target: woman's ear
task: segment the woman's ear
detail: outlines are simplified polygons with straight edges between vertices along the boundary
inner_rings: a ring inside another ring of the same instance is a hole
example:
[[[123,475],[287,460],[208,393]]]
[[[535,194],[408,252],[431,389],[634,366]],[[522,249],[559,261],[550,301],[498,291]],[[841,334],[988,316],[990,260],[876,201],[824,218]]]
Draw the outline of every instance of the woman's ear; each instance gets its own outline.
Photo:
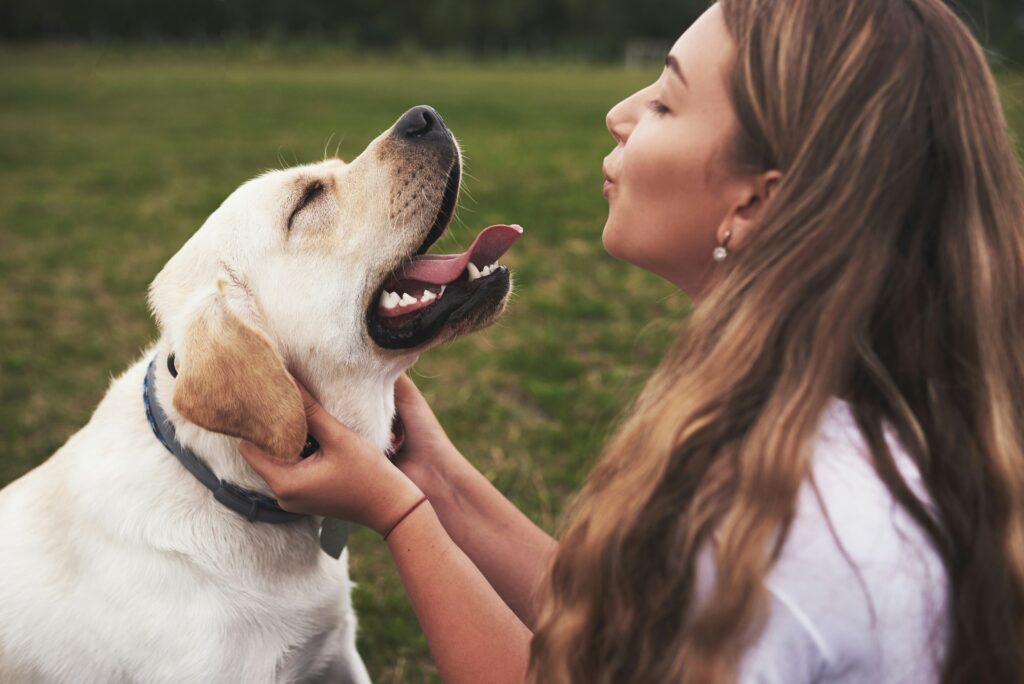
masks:
[[[724,244],[728,238],[727,250],[731,251],[741,249],[753,238],[759,228],[768,205],[776,193],[783,176],[779,170],[769,170],[740,183],[738,199],[729,211],[716,231],[716,240],[719,245]]]
[[[225,280],[218,278],[216,293],[201,306],[188,325],[176,355],[178,374],[174,384],[173,406],[184,418],[206,429],[248,440],[277,459],[294,460],[302,450],[307,432],[305,413],[300,395],[279,354],[265,334],[243,320],[231,310]]]

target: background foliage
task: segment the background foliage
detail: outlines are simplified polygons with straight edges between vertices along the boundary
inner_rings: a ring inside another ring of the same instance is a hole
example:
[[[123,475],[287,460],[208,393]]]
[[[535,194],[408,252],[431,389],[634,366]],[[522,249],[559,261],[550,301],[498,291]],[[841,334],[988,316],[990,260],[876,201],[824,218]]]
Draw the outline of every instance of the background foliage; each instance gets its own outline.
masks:
[[[397,46],[434,51],[467,51],[475,54],[568,53],[607,57],[618,56],[627,40],[638,37],[672,40],[710,4],[705,0],[506,0],[499,2],[472,0],[305,0],[299,3],[276,0],[116,0],[4,0],[0,5],[0,37],[28,40],[54,37],[99,40],[133,38],[151,40],[207,40],[223,38],[278,37],[287,35],[329,40],[361,48],[393,48]],[[1024,59],[1024,8],[1018,0],[958,0],[950,3],[973,22],[983,42],[1003,56]]]

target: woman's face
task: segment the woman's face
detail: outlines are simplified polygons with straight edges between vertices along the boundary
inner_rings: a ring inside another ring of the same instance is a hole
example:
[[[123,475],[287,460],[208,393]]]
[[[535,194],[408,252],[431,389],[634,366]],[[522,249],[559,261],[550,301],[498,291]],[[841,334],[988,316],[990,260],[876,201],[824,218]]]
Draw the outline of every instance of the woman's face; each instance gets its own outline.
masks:
[[[726,76],[735,48],[718,6],[713,5],[679,38],[670,52],[659,80],[616,105],[607,115],[607,126],[618,144],[604,161],[609,212],[602,239],[608,253],[664,277],[694,298],[698,295],[715,265],[711,254],[718,243],[716,232],[737,200],[742,183],[728,173],[727,154],[737,120],[726,91]]]

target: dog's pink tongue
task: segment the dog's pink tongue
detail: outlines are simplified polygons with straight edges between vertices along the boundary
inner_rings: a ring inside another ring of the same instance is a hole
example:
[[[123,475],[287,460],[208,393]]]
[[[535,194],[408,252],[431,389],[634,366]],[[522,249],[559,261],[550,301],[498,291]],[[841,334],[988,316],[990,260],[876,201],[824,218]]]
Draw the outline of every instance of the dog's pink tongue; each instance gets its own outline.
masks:
[[[428,254],[416,256],[396,277],[403,280],[413,280],[436,285],[448,284],[460,277],[470,262],[480,269],[497,261],[523,233],[522,227],[517,225],[493,225],[481,231],[470,248],[461,254],[449,255],[432,255]]]

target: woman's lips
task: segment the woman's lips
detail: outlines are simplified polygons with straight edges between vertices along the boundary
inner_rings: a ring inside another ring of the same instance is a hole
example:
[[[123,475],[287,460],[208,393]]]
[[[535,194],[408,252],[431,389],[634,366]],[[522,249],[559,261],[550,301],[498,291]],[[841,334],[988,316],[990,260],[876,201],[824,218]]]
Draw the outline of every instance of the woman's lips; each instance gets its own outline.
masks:
[[[611,190],[615,187],[616,183],[614,179],[606,175],[603,186],[603,196],[608,197]]]
[[[614,178],[609,171],[609,166],[607,160],[602,166],[602,170],[604,177],[603,194],[607,197],[610,191],[616,182]]]

